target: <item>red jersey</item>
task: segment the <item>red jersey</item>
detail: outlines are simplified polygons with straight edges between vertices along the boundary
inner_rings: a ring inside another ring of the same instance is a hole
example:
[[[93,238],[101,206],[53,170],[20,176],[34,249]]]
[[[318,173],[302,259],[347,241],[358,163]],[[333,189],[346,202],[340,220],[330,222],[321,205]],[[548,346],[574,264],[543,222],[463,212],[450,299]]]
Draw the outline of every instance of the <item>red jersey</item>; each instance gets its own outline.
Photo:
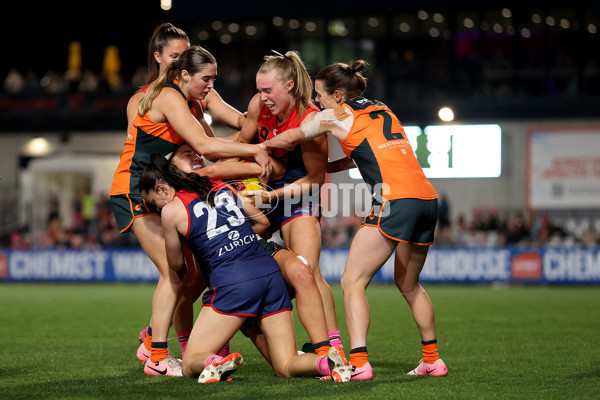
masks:
[[[258,117],[258,136],[261,143],[274,137],[278,134],[292,128],[299,127],[304,119],[311,113],[319,111],[319,107],[311,103],[307,109],[299,119],[295,108],[292,113],[285,121],[280,124],[277,123],[276,116],[271,113],[266,105],[261,110]],[[289,149],[273,149],[272,156],[282,162],[286,166],[287,171],[283,179],[272,185],[275,188],[291,183],[307,175],[302,157],[301,144]]]

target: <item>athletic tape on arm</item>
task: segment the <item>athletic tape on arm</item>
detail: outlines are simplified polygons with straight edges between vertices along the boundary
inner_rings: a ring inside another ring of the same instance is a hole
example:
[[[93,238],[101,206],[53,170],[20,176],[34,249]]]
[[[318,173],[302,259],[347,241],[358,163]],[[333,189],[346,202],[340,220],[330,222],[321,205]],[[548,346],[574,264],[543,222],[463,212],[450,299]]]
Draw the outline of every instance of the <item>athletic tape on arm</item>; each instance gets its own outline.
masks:
[[[336,122],[336,118],[333,109],[325,109],[324,111],[318,112],[313,120],[301,126],[301,130],[307,139],[310,140],[320,136],[320,121],[331,121]]]

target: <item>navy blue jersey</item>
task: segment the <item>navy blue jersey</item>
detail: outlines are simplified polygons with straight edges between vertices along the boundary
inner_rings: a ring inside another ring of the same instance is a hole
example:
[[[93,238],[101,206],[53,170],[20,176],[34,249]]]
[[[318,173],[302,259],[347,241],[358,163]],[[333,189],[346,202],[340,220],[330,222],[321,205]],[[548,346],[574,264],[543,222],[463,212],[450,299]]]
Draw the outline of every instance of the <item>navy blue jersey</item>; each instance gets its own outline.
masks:
[[[187,209],[189,218],[188,231],[183,238],[184,242],[195,254],[209,287],[225,286],[264,276],[279,270],[279,266],[259,243],[259,236],[255,233],[236,196],[230,189],[221,182],[215,182],[215,206],[211,207],[199,198],[198,194],[187,192],[179,192],[175,195],[183,202]]]

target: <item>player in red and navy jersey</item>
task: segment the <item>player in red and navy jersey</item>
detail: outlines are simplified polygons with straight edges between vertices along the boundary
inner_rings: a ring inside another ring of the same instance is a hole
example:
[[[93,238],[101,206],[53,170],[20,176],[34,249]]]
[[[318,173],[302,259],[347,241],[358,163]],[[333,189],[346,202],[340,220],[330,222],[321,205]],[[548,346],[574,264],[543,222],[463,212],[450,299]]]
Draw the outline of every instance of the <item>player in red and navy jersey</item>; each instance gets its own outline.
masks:
[[[266,246],[281,268],[284,279],[289,288],[291,297],[295,297],[297,313],[300,321],[308,334],[316,354],[326,356],[331,345],[329,340],[323,303],[313,274],[308,263],[303,257],[288,249],[271,242],[262,241]],[[222,161],[206,166],[202,157],[193,151],[189,145],[184,143],[169,157],[170,162],[183,172],[189,173],[193,172],[211,179],[221,179],[233,187],[243,195],[244,188],[238,189],[234,183],[241,182],[237,179],[250,175],[260,175],[260,165],[250,162]],[[282,177],[286,170],[276,160],[272,176]],[[263,355],[268,359],[268,351],[265,346],[256,345]],[[197,285],[194,291],[199,294],[204,290],[205,286]],[[260,340],[260,335],[251,336],[256,344],[256,339]],[[248,327],[245,332],[249,331]]]
[[[438,355],[433,306],[426,292],[419,283],[419,276],[424,265],[429,247],[433,243],[437,214],[437,194],[420,167],[400,122],[391,110],[382,102],[361,97],[366,88],[366,81],[361,72],[366,64],[362,59],[349,64],[337,63],[324,68],[317,75],[315,80],[316,100],[325,110],[304,126],[283,133],[263,144],[266,149],[285,148],[322,136],[328,132],[338,139],[345,154],[358,167],[364,180],[372,189],[373,207],[352,242],[341,283],[344,294],[345,313],[351,342],[350,362],[354,369],[352,379],[364,380],[373,378],[373,369],[368,361],[367,336],[370,318],[366,289],[374,275],[395,252],[395,283],[410,307],[421,336],[423,359],[408,375],[445,376],[448,368]]]
[[[194,173],[184,173],[157,153],[145,168],[139,181],[139,189],[146,201],[160,211],[169,266],[181,277],[187,273],[182,248],[182,241],[192,251],[198,260],[209,288],[203,297],[203,306],[192,331],[183,360],[183,374],[188,377],[199,377],[199,382],[205,383],[223,380],[238,369],[244,360],[239,353],[232,353],[224,358],[216,354],[231,337],[241,328],[248,318],[255,319],[267,342],[271,364],[278,375],[283,377],[328,375],[337,382],[349,382],[351,370],[335,347],[329,347],[328,357],[308,353],[297,355],[291,301],[280,268],[271,256],[260,244],[252,225],[261,223],[268,227],[268,221],[258,209],[247,202],[244,211],[232,190],[221,181],[213,181]]]
[[[180,283],[170,270],[167,262],[159,217],[148,208],[138,191],[137,184],[141,172],[152,153],[168,154],[185,140],[198,152],[214,157],[227,157],[238,156],[252,158],[262,166],[267,176],[271,169],[271,160],[267,153],[255,145],[228,142],[207,136],[192,111],[196,100],[204,98],[212,89],[217,70],[216,60],[212,54],[200,46],[193,46],[182,53],[178,59],[170,63],[164,73],[151,84],[138,106],[138,113],[132,123],[113,181],[110,193],[111,204],[120,230],[124,232],[131,231],[135,236],[144,250],[159,270],[159,280],[153,297],[151,322],[152,340],[150,357],[145,365],[160,363],[164,360],[173,375],[181,374],[168,352],[167,335],[180,288]],[[154,374],[146,368],[145,373]]]
[[[275,150],[271,156],[283,163],[287,169],[286,175],[280,180],[269,182],[270,190],[259,192],[263,204],[271,204],[272,208],[265,212],[270,220],[272,233],[280,228],[282,238],[286,246],[306,259],[312,269],[324,304],[328,333],[332,346],[342,346],[338,328],[333,295],[329,286],[321,274],[319,262],[321,247],[320,210],[320,188],[324,181],[328,158],[327,139],[323,137],[302,145]],[[299,55],[293,51],[289,51],[284,54],[276,53],[266,56],[256,75],[257,94],[250,100],[246,120],[237,140],[248,143],[258,138],[259,143],[267,140],[290,128],[298,127],[312,120],[318,109],[311,101],[312,93],[312,81]]]

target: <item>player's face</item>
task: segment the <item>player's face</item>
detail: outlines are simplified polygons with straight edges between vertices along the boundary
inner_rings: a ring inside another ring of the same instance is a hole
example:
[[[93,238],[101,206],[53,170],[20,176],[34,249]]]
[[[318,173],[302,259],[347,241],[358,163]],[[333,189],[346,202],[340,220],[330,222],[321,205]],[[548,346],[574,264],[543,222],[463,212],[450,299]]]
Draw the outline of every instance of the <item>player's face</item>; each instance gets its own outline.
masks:
[[[338,105],[334,98],[334,94],[329,94],[325,91],[323,83],[321,80],[315,80],[315,89],[316,93],[315,102],[319,103],[324,109],[335,109]]]
[[[207,63],[202,70],[192,75],[188,75],[189,79],[186,85],[186,89],[188,97],[193,99],[200,100],[204,99],[209,92],[214,88],[214,83],[217,73],[217,65]]]
[[[205,163],[203,158],[196,153],[189,144],[182,144],[172,156],[171,161],[177,168],[187,173],[193,172],[193,170],[205,167]]]
[[[282,82],[278,75],[276,70],[265,73],[257,74],[256,80],[257,88],[261,96],[261,100],[269,109],[273,115],[278,115],[286,113],[295,103],[294,98],[291,91],[294,85],[292,81]]]
[[[164,206],[169,203],[172,199],[170,195],[169,187],[164,184],[157,184],[156,188],[149,192],[143,192],[141,193],[145,201],[149,204],[154,207],[160,212]]]
[[[169,64],[169,63],[178,58],[179,58],[182,53],[189,48],[189,44],[186,40],[180,39],[173,39],[167,42],[169,43],[165,46],[164,46],[161,53],[157,52],[154,53],[154,57],[156,61],[159,65],[159,73],[165,72],[164,71]]]

